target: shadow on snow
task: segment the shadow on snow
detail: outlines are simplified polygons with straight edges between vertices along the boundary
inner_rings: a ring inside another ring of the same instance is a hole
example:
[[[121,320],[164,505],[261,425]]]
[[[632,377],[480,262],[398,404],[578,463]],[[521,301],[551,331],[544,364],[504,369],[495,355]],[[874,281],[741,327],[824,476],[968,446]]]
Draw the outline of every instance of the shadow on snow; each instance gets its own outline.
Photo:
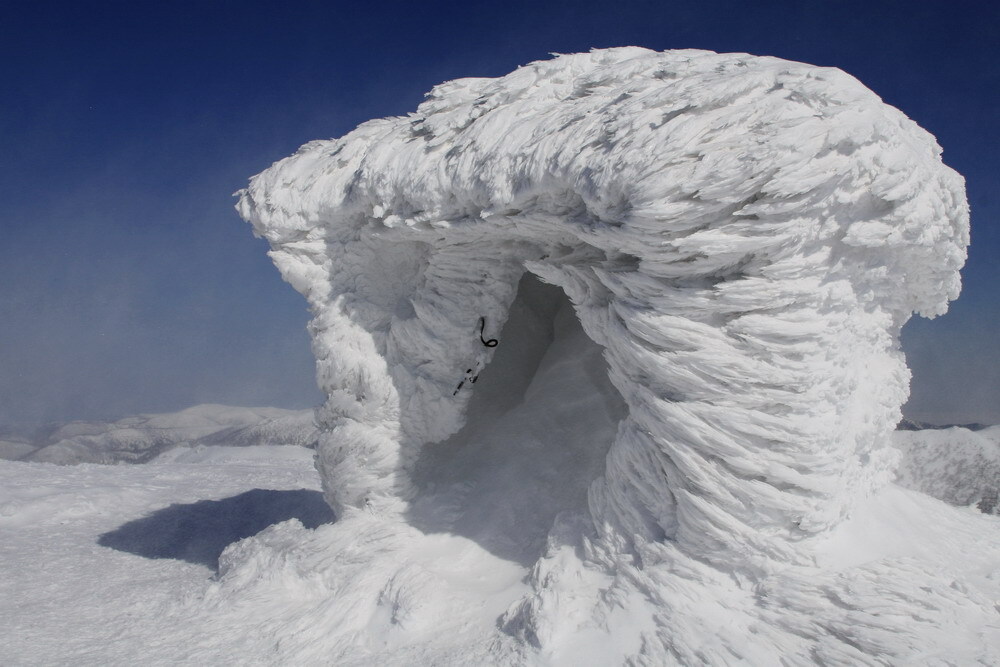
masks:
[[[305,489],[293,490],[276,490],[254,489],[235,496],[219,500],[204,500],[188,504],[173,504],[142,518],[131,521],[99,537],[97,543],[102,546],[152,559],[176,559],[206,566],[213,569],[217,568],[219,556],[229,544],[256,534],[271,525],[290,519],[298,519],[308,529],[334,521],[334,514],[319,492]]]

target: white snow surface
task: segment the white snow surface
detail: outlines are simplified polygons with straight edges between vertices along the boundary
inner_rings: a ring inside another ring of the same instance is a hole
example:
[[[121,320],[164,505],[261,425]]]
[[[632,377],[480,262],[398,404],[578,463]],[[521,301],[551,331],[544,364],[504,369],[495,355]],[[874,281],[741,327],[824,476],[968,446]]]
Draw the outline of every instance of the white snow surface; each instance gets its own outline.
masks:
[[[609,637],[594,630],[545,659],[509,643],[501,659],[493,645],[496,617],[526,590],[527,567],[484,548],[480,536],[388,525],[373,517],[356,516],[349,524],[319,525],[332,519],[322,499],[310,449],[291,447],[211,447],[171,449],[146,466],[72,466],[0,461],[0,621],[0,664],[16,667],[60,665],[364,665],[617,664],[623,646],[643,628],[644,603],[623,597],[608,621],[632,632]],[[981,606],[996,603],[1000,570],[996,557],[999,520],[891,485],[827,538],[818,564],[854,576],[846,593],[820,579],[807,588],[761,590],[779,609],[791,597],[798,608],[819,602],[832,607],[797,620],[800,624],[827,623],[833,632],[866,633],[868,643],[908,643],[914,648],[904,661],[889,655],[830,664],[977,664],[997,664],[997,622],[982,618]],[[912,575],[927,589],[914,591],[924,608],[921,620],[903,630],[878,628],[902,602],[882,599],[887,584]],[[743,657],[712,655],[712,664],[815,664],[811,658],[769,654],[748,640]],[[720,602],[734,605],[733,595],[712,598],[707,588],[704,599],[686,603],[718,614],[716,626],[734,617]],[[580,584],[600,584],[603,574],[587,567],[577,570],[579,585],[563,587],[562,594],[580,596]],[[955,634],[954,639],[930,650],[918,634],[939,626]],[[560,408],[560,401],[536,396],[525,417]],[[579,374],[579,364],[545,360],[550,382],[557,368]],[[506,435],[515,435],[518,408],[508,411]],[[710,640],[713,630],[692,626],[686,631]],[[905,440],[938,439],[934,432],[907,434]],[[767,636],[782,626],[766,627],[766,618],[755,629]],[[578,558],[563,552],[562,563],[579,568]],[[585,620],[584,609],[567,623]],[[257,537],[229,543],[263,529]]]
[[[174,447],[143,466],[56,465],[0,461],[0,617],[4,624],[0,665],[154,665],[499,664],[490,642],[497,616],[528,589],[523,580],[548,518],[529,509],[548,485],[564,505],[584,490],[578,479],[556,484],[583,431],[612,421],[601,395],[608,387],[597,349],[564,307],[552,323],[557,342],[543,355],[525,402],[511,406],[485,383],[469,411],[498,410],[506,415],[480,435],[467,430],[434,457],[439,500],[426,499],[419,528],[390,530],[381,522],[358,517],[352,524],[315,527],[330,520],[308,448],[251,445]],[[974,606],[997,600],[997,522],[968,509],[950,508],[923,495],[892,487],[832,534],[821,552],[837,566],[880,563],[898,577],[915,572],[912,562],[939,568],[934,585],[959,588],[924,594],[931,612],[962,640],[995,647]],[[895,433],[908,483],[968,501],[989,477],[977,470],[1000,462],[995,426],[978,434],[964,429]],[[546,661],[614,665],[618,645],[595,633]],[[972,653],[947,645],[912,660],[911,664],[973,664]],[[524,457],[532,436],[552,428],[569,428],[567,439],[547,438],[549,456]],[[503,486],[513,474],[532,480],[513,499]],[[641,623],[638,605],[616,611],[622,624]],[[528,363],[530,359],[506,347],[494,363]],[[508,644],[507,664],[539,662]],[[854,596],[870,595],[885,573],[876,572]],[[471,463],[485,455],[497,474],[488,476]],[[941,616],[939,595],[952,596],[953,616]],[[219,420],[233,408],[199,405],[198,412],[217,411]],[[510,319],[523,324],[527,314],[519,301]],[[584,581],[601,582],[597,572],[584,569]],[[510,445],[517,449],[505,463],[501,455]],[[258,537],[227,544],[266,528]],[[556,391],[553,385],[571,385],[571,392]],[[755,664],[775,664],[767,655]],[[719,664],[741,662],[730,655]],[[468,453],[449,456],[459,446]],[[829,588],[808,595],[830,595]]]
[[[251,446],[246,448],[202,448],[203,461],[153,465],[115,466],[88,464],[61,466],[44,463],[0,461],[0,633],[0,663],[8,667],[66,665],[262,664],[261,658],[247,651],[250,628],[216,632],[204,607],[219,553],[228,544],[277,522],[327,523],[333,516],[319,494],[312,451],[304,448]],[[214,656],[206,663],[193,656]]]
[[[432,664],[617,664],[907,664],[996,658],[996,523],[887,487],[899,456],[889,443],[909,386],[898,331],[914,312],[934,317],[957,296],[969,233],[963,179],[942,163],[935,139],[841,70],[738,54],[619,48],[535,62],[499,79],[462,79],[442,84],[410,116],[370,121],[340,139],[312,142],[256,177],[240,195],[239,211],[269,243],[281,275],[308,299],[318,381],[328,398],[318,411],[317,465],[325,497],[342,520],[320,535],[287,529],[250,542],[226,559],[222,586],[247,597],[263,595],[252,574],[306,553],[300,571],[350,587],[325,617],[330,661],[362,664],[422,656]],[[945,559],[931,532],[899,533],[902,545],[886,544],[883,522],[894,526],[945,511],[951,538],[979,550],[974,558]],[[525,583],[488,594],[468,583],[494,564],[461,556],[460,538],[504,562],[529,568]],[[472,636],[423,625],[449,595],[458,614],[485,611]],[[425,559],[427,549],[461,560],[458,580]],[[363,623],[371,614],[384,614],[385,625]]]

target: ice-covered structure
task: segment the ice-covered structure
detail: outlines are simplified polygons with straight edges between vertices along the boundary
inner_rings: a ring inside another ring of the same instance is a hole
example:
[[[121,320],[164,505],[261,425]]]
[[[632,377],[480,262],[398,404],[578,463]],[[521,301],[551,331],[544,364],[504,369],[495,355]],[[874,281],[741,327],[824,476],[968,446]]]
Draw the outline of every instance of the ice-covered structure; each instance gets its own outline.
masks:
[[[531,556],[531,588],[499,619],[505,633],[553,662],[570,661],[559,646],[597,644],[579,639],[586,626],[618,638],[606,660],[653,664],[814,659],[846,663],[874,655],[903,659],[916,641],[899,629],[938,627],[927,605],[950,609],[960,594],[930,602],[897,591],[919,590],[921,574],[895,568],[844,576],[816,551],[834,527],[892,477],[889,438],[907,394],[908,372],[897,339],[910,314],[938,315],[958,295],[969,232],[963,179],[940,162],[940,149],[930,135],[842,71],[740,54],[619,48],[535,62],[499,79],[463,79],[441,84],[410,116],[370,121],[340,139],[313,142],[254,178],[240,196],[239,211],[272,246],[271,256],[285,278],[309,300],[319,383],[329,398],[317,413],[324,428],[316,460],[328,500],[342,519],[415,526],[438,491],[428,470],[474,445],[454,444],[475,391],[486,391],[486,377],[517,405],[528,383],[503,378],[537,369],[514,353],[500,370],[486,367],[507,346],[531,347],[531,335],[511,340],[527,324],[499,331],[518,302],[526,301],[529,329],[549,338],[563,292],[588,338],[604,353],[585,362],[612,383],[605,400],[610,426],[513,449],[548,466],[552,448],[572,446],[574,454],[553,466],[566,484],[585,485],[585,498],[561,498],[560,513],[545,513],[548,546]],[[488,478],[497,459],[467,455],[462,473]],[[892,622],[870,609],[888,596],[897,601]],[[507,499],[529,491],[521,476],[510,475]],[[503,492],[494,488],[489,503],[504,504]]]

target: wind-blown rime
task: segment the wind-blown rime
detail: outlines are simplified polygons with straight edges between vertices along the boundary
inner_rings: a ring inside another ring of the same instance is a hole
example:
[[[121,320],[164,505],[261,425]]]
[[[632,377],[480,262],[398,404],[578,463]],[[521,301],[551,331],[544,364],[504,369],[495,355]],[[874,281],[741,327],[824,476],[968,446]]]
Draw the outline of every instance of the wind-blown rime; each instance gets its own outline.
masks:
[[[752,586],[785,569],[813,567],[812,537],[837,525],[855,505],[889,479],[893,462],[888,440],[908,391],[908,373],[897,339],[910,314],[939,315],[957,295],[969,232],[963,179],[942,163],[935,139],[842,71],[738,54],[620,48],[539,61],[498,79],[462,79],[442,84],[410,116],[370,121],[340,139],[313,142],[256,177],[240,195],[239,211],[272,246],[271,256],[285,278],[309,300],[319,383],[329,398],[317,412],[323,429],[317,460],[327,500],[340,515],[366,510],[394,521],[418,494],[411,475],[420,448],[458,431],[473,386],[454,391],[465,371],[486,367],[494,352],[479,341],[479,317],[498,332],[525,270],[566,291],[587,334],[604,348],[611,380],[628,406],[600,478],[590,486],[587,556],[620,581],[644,581],[661,650],[681,661],[713,660],[678,640],[677,624],[696,623],[677,600],[698,596],[688,586]],[[556,538],[533,572],[534,592],[506,616],[507,629],[543,646],[557,635]],[[849,660],[867,644],[819,642],[828,658]],[[797,628],[798,636],[830,636],[832,624]],[[696,630],[735,637],[744,627]],[[755,615],[777,613],[774,595]],[[788,608],[801,603],[788,589]]]

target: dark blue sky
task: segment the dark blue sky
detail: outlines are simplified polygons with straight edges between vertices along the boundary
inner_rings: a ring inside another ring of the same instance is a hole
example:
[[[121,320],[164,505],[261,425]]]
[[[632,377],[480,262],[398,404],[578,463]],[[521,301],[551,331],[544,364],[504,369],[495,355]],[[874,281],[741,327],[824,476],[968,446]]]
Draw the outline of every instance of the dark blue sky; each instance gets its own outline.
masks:
[[[962,297],[945,318],[908,324],[903,337],[915,378],[908,414],[931,421],[1000,421],[1000,270],[998,266],[1000,55],[1000,2],[711,2],[419,2],[22,2],[7,0],[0,11],[0,424],[90,418],[179,409],[200,402],[307,407],[317,402],[303,300],[280,280],[265,254],[266,247],[235,214],[231,194],[255,174],[309,140],[342,135],[366,119],[411,112],[431,85],[460,76],[498,76],[547,54],[621,45],[745,52],[838,67],[850,73],[938,137],[946,162],[966,176],[973,213],[973,239]]]

